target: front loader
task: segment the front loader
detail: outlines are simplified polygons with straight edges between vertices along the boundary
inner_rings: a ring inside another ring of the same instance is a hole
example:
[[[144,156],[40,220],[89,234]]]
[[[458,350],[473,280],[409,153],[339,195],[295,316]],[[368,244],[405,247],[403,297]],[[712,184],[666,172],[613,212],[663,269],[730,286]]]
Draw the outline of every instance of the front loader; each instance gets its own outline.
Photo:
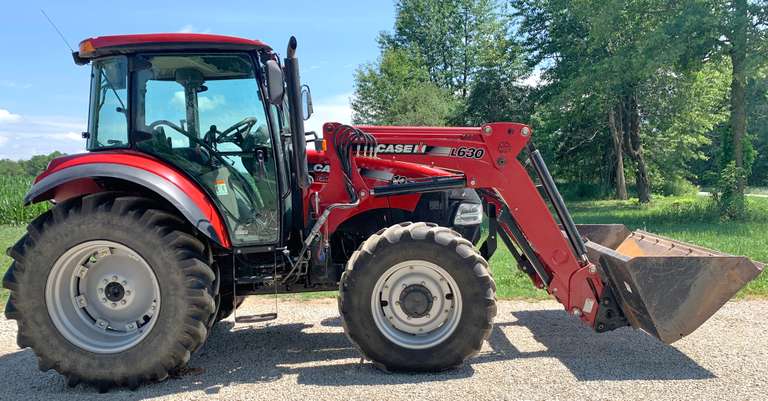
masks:
[[[18,320],[18,345],[35,350],[41,370],[56,369],[73,385],[83,382],[105,389],[161,380],[185,366],[216,323],[234,313],[245,295],[339,290],[339,310],[346,335],[363,355],[379,367],[394,371],[438,371],[457,366],[479,351],[490,332],[496,312],[495,286],[487,261],[502,241],[535,286],[549,293],[571,313],[599,333],[630,325],[670,344],[696,329],[763,268],[744,257],[731,256],[616,225],[575,225],[539,152],[533,147],[531,127],[515,123],[492,123],[477,127],[447,128],[353,126],[326,122],[320,135],[304,132],[303,120],[311,114],[310,90],[300,82],[296,40],[292,37],[284,59],[263,42],[208,34],[150,34],[96,37],[84,40],[73,56],[76,64],[92,66],[91,101],[87,139],[88,153],[57,158],[37,177],[24,202],[50,201],[53,207],[30,223],[27,234],[7,251],[14,260],[2,282],[10,292],[5,317]],[[234,317],[239,324],[276,318],[276,313]],[[486,239],[478,245],[483,215],[489,224]]]

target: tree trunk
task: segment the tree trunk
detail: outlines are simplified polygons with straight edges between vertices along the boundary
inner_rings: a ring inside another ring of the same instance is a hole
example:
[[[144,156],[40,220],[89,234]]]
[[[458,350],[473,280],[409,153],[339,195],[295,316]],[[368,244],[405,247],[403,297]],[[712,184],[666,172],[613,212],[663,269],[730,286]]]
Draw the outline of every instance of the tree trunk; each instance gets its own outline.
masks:
[[[730,97],[731,113],[730,119],[732,134],[732,158],[737,168],[744,169],[743,150],[743,143],[746,132],[746,62],[747,32],[749,21],[747,11],[747,0],[735,0],[733,4],[734,10],[731,40],[732,46],[730,54],[732,66],[731,99]],[[740,179],[734,191],[739,194],[743,194],[745,185],[744,179]]]
[[[636,95],[633,93],[629,95],[622,96],[622,105],[624,109],[624,126],[625,144],[627,151],[635,165],[636,187],[638,194],[639,203],[646,203],[650,202],[650,182],[647,171],[647,167],[644,158],[641,138],[640,135],[640,118]]]
[[[626,180],[624,172],[623,149],[623,135],[619,124],[617,124],[617,111],[619,115],[618,120],[621,120],[621,108],[611,108],[608,114],[610,132],[612,137],[616,164],[615,165],[615,180],[616,198],[622,200],[627,200],[628,198],[626,184]]]

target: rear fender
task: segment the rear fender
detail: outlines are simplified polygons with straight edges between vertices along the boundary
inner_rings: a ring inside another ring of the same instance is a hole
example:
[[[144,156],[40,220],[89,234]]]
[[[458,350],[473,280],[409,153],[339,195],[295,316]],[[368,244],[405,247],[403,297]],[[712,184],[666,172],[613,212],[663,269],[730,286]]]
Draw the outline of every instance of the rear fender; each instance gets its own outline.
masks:
[[[219,245],[229,249],[231,244],[226,227],[215,205],[206,193],[192,180],[159,160],[131,152],[102,152],[63,157],[54,161],[37,179],[24,198],[25,205],[48,200],[62,201],[75,196],[104,191],[94,180],[100,178],[111,178],[131,182],[149,190],[166,200],[199,231]]]

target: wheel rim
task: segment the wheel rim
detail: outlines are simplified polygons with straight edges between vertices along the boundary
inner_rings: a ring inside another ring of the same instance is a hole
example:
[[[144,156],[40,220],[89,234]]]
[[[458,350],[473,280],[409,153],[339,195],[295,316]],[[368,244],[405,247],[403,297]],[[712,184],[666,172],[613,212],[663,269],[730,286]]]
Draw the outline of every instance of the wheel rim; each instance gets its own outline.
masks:
[[[396,264],[379,277],[374,287],[371,303],[374,321],[380,332],[390,341],[400,346],[411,349],[423,349],[435,346],[446,340],[458,328],[462,307],[461,294],[457,284],[448,272],[436,264],[422,260],[411,260]]]
[[[133,347],[147,336],[156,322],[160,306],[160,290],[157,279],[151,267],[140,255],[125,245],[109,241],[98,240],[82,243],[68,250],[56,260],[46,282],[46,304],[49,315],[59,332],[69,341],[80,348],[97,353],[117,353]]]

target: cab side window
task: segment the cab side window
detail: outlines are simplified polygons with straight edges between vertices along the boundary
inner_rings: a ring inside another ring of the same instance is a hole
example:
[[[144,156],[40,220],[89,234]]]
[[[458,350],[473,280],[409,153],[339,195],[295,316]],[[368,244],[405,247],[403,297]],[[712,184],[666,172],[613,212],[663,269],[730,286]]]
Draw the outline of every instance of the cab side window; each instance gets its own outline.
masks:
[[[87,146],[89,150],[96,150],[106,148],[117,148],[129,146],[128,133],[128,121],[127,58],[120,56],[100,60],[93,62],[89,122],[89,140]]]

